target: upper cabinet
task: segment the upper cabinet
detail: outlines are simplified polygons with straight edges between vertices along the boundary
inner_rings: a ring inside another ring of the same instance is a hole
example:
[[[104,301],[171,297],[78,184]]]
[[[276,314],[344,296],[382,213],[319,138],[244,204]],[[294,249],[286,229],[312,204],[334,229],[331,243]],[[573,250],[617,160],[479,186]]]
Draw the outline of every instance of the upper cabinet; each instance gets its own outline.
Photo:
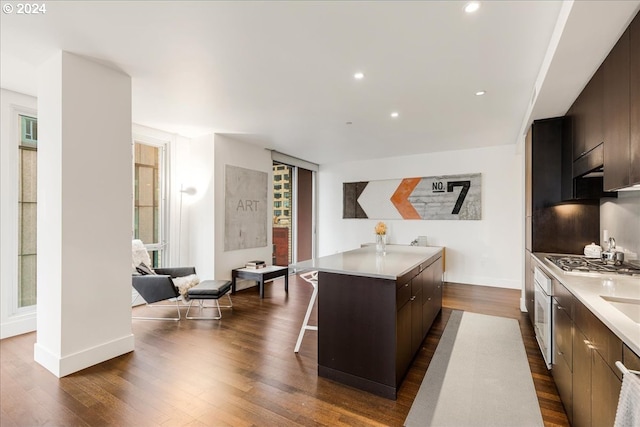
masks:
[[[609,192],[640,183],[640,15],[638,13],[566,114],[572,121],[572,141],[573,177],[579,177],[586,173],[599,170],[600,166],[604,165],[603,190]]]
[[[630,118],[629,114],[630,102],[630,71],[629,67],[630,61],[630,45],[629,32],[628,28],[611,51],[599,69],[603,71],[604,79],[604,109],[603,113],[604,133],[604,163],[605,167],[604,184],[605,189],[616,189],[628,186],[630,182],[630,156]]]
[[[599,69],[603,76],[604,99],[603,106],[604,169],[604,191],[612,191],[640,183],[640,15],[637,15],[613,48]]]
[[[604,77],[601,67],[595,74],[575,101],[568,113],[572,120],[573,124],[573,160],[576,160],[588,153],[600,144],[603,140],[603,127]]]
[[[578,155],[584,155],[602,143],[604,139],[603,135],[604,81],[603,71],[601,67],[596,72],[584,90],[586,96],[585,103],[584,146],[580,147],[583,151]]]

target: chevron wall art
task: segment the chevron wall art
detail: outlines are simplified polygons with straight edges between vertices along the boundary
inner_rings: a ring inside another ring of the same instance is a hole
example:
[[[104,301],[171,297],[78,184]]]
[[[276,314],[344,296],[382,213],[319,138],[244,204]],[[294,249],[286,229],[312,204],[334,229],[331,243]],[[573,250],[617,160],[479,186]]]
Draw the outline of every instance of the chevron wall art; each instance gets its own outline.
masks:
[[[441,220],[481,220],[481,173],[468,174],[358,182],[343,183],[343,218],[398,219]]]

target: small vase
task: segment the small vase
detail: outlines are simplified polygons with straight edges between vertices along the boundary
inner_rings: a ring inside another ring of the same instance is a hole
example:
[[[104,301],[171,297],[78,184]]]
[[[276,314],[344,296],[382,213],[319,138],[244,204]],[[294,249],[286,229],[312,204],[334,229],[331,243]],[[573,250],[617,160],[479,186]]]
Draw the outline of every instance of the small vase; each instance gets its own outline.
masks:
[[[386,235],[376,234],[376,253],[379,254],[384,254],[386,251]]]

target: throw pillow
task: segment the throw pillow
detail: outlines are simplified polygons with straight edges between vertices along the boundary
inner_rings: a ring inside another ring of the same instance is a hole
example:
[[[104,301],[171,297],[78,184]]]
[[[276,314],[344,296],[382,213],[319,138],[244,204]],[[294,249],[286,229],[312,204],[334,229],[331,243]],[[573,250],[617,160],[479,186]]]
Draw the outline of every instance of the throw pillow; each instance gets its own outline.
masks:
[[[153,269],[149,267],[144,263],[140,263],[136,268],[136,269],[140,274],[145,275],[156,275],[156,273]]]
[[[187,276],[182,277],[172,278],[173,283],[178,289],[180,293],[183,298],[183,301],[189,301],[188,294],[188,289],[198,284],[200,281],[196,274],[192,274]]]

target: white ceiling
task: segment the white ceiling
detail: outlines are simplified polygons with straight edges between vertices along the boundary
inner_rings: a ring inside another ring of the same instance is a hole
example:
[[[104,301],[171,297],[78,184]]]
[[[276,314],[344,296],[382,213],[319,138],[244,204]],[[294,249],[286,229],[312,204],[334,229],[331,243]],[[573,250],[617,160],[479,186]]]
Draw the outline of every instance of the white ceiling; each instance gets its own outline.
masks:
[[[640,1],[538,1],[484,1],[477,14],[464,14],[464,1],[290,1],[272,2],[232,1],[46,1],[46,14],[35,15],[1,14],[1,87],[37,96],[37,67],[59,49],[90,57],[126,72],[133,78],[133,122],[189,137],[217,132],[232,134],[268,148],[317,163],[382,157],[517,143],[530,119],[563,115],[638,10]],[[358,82],[352,76],[358,70],[366,75]],[[474,96],[477,90],[487,90],[485,97]],[[393,110],[401,115],[395,120],[389,116]],[[534,88],[538,98],[531,105]]]

